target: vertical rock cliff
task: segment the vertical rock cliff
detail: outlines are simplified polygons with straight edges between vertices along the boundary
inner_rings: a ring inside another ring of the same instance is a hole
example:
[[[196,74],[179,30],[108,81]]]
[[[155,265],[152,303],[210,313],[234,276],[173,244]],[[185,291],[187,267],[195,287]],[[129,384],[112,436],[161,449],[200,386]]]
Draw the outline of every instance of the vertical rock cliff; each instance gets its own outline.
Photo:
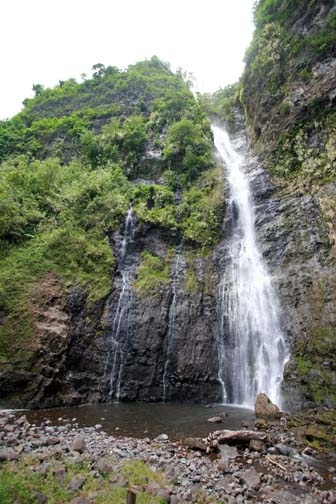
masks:
[[[335,405],[336,366],[334,357],[336,346],[336,280],[335,243],[336,216],[335,199],[335,129],[336,69],[335,36],[336,8],[333,2],[313,1],[308,5],[299,2],[279,1],[266,2],[261,0],[255,8],[256,29],[253,41],[246,55],[246,67],[241,82],[241,97],[254,147],[260,156],[269,176],[261,175],[254,188],[257,201],[257,226],[264,253],[276,279],[284,317],[283,322],[286,328],[291,349],[291,358],[285,371],[284,392],[290,407],[298,407],[316,404]],[[260,188],[265,186],[269,188],[263,196]]]

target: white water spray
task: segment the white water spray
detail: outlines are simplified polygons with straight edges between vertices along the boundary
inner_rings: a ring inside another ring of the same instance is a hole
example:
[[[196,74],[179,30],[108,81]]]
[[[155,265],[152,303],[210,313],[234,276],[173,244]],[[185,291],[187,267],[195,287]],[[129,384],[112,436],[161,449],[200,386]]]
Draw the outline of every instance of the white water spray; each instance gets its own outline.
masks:
[[[224,402],[253,407],[257,394],[264,392],[275,403],[281,407],[281,384],[284,368],[288,355],[285,341],[280,328],[278,303],[271,282],[271,278],[266,269],[257,245],[254,224],[255,220],[252,199],[247,176],[244,172],[245,158],[235,151],[225,130],[216,126],[212,126],[215,145],[227,168],[230,191],[230,199],[228,210],[231,226],[231,232],[228,238],[228,261],[220,286],[220,332],[218,340],[219,364],[219,380],[222,386]]]

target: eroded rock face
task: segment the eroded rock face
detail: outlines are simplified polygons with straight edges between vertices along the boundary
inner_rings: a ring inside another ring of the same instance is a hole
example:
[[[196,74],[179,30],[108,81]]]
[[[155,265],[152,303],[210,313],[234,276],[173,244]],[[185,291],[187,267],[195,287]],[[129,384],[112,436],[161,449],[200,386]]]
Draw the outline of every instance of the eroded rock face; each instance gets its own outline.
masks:
[[[332,406],[336,404],[335,386],[336,382],[336,367],[334,358],[336,347],[336,295],[335,226],[335,205],[331,194],[335,194],[336,184],[332,182],[315,188],[312,194],[306,194],[291,188],[279,191],[272,185],[268,176],[261,172],[252,181],[256,204],[256,225],[260,246],[269,269],[273,276],[273,282],[280,300],[282,312],[282,326],[286,336],[291,354],[285,370],[283,389],[285,401],[284,406],[291,409],[298,409],[318,403]]]
[[[34,338],[31,335],[21,362],[15,361],[6,363],[0,373],[1,405],[13,407],[52,407],[63,404],[76,404],[95,401],[98,397],[99,379],[102,373],[101,366],[101,352],[105,342],[98,337],[104,326],[104,303],[98,303],[88,309],[85,292],[75,286],[67,291],[62,281],[56,274],[50,273],[36,283],[31,293],[30,312],[35,329]]]
[[[215,296],[207,290],[205,276],[211,267],[212,279],[218,275],[212,262],[213,257],[197,260],[198,288],[191,292],[186,285],[188,270],[186,259],[187,250],[175,245],[157,229],[138,226],[125,262],[131,283],[136,279],[138,267],[141,260],[141,253],[145,250],[156,256],[167,259],[168,247],[176,249],[169,262],[169,278],[158,288],[146,293],[137,288],[133,288],[127,319],[127,328],[123,326],[118,335],[122,356],[118,369],[118,373],[114,373],[113,383],[109,382],[108,373],[113,373],[113,363],[106,368],[105,383],[105,396],[114,395],[119,386],[119,399],[152,401],[167,400],[209,401],[220,399],[220,388],[218,380],[218,365],[216,340],[217,322]],[[115,316],[123,286],[119,277],[119,287],[112,295],[109,301],[110,311],[110,334],[106,333],[108,345],[115,333]],[[112,353],[108,359],[113,360]]]
[[[170,272],[166,282],[158,288],[146,294],[132,286],[136,278],[143,250],[163,258],[167,258],[168,248],[175,248],[176,244],[158,229],[138,225],[121,272],[118,257],[122,232],[110,238],[117,260],[110,297],[93,305],[88,304],[85,292],[74,285],[68,292],[57,275],[50,274],[37,283],[31,299],[31,314],[34,321],[36,336],[31,352],[31,359],[23,363],[22,370],[17,370],[17,362],[0,374],[2,404],[6,406],[50,407],[119,399],[153,401],[169,400],[214,401],[220,399],[221,389],[218,379],[218,364],[216,338],[218,326],[215,295],[210,288],[210,284],[217,285],[220,272],[218,264],[221,256],[218,248],[212,257],[196,259],[197,290],[192,291],[186,287],[188,267],[186,260],[187,250],[181,250],[178,257],[179,265],[176,273],[176,253],[168,259]],[[119,305],[126,301],[120,296],[124,287],[122,275],[127,272],[131,289],[127,308]],[[121,309],[121,322],[117,321],[116,312]],[[121,327],[116,336],[116,326],[119,322]],[[118,340],[117,346],[112,342],[115,336]]]

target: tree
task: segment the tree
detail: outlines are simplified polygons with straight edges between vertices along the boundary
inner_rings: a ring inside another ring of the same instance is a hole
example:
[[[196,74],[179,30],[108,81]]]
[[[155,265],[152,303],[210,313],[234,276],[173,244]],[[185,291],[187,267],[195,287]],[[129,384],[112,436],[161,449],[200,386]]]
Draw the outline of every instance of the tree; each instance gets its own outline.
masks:
[[[37,96],[41,95],[44,90],[44,87],[40,84],[33,84],[32,89],[35,93],[35,96]]]
[[[105,67],[102,63],[98,63],[94,65],[93,65],[92,69],[93,73],[93,78],[101,78],[105,76]]]

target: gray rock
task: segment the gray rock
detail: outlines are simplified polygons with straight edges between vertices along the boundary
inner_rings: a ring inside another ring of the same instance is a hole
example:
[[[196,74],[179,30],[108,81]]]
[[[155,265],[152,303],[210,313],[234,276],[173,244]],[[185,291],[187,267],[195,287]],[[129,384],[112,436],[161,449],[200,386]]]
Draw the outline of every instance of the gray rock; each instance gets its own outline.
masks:
[[[6,447],[4,448],[0,448],[0,461],[7,461],[16,460],[18,459],[18,455],[12,448]]]
[[[68,488],[71,491],[75,491],[81,489],[85,483],[87,479],[85,476],[74,476],[69,483]]]
[[[259,474],[254,467],[250,467],[250,468],[242,472],[241,477],[241,479],[249,488],[256,489],[260,486],[260,478]]]
[[[63,484],[65,481],[67,473],[65,466],[61,466],[63,467],[59,467],[54,470],[54,476],[56,480],[59,484]],[[43,472],[41,473],[44,473],[44,469]]]
[[[72,499],[69,503],[70,504],[91,504],[89,500],[83,496],[79,496]]]
[[[253,440],[253,438],[250,442],[250,449],[254,451],[260,452],[264,452],[266,449],[266,445],[263,441],[257,440]]]
[[[221,416],[214,416],[216,417],[212,417],[207,420],[208,422],[213,423],[223,423],[223,417]]]
[[[86,443],[84,439],[81,437],[75,437],[75,438],[72,444],[72,450],[81,453],[85,452],[87,449]]]
[[[279,453],[282,455],[286,456],[290,456],[294,454],[295,452],[296,451],[292,448],[286,445],[279,443],[280,444],[276,444],[274,447],[277,451]]]
[[[235,446],[231,446],[223,444],[221,445],[219,445],[219,447],[221,462],[223,462],[230,459],[234,459],[238,457],[239,455],[237,448]]]
[[[98,472],[104,474],[109,474],[113,472],[114,468],[114,466],[112,460],[108,458],[104,458],[99,460],[98,460],[94,466],[95,470],[100,471]]]
[[[26,415],[22,415],[22,416],[18,418],[15,422],[17,425],[21,425],[21,426],[25,424],[28,424],[27,420]]]
[[[278,406],[274,405],[270,399],[268,398],[266,394],[262,393],[257,396],[255,404],[255,411],[256,417],[266,418],[271,419],[280,418],[281,415]]]
[[[44,494],[42,492],[34,491],[33,493],[37,503],[40,504],[47,504],[48,500],[48,497]]]

